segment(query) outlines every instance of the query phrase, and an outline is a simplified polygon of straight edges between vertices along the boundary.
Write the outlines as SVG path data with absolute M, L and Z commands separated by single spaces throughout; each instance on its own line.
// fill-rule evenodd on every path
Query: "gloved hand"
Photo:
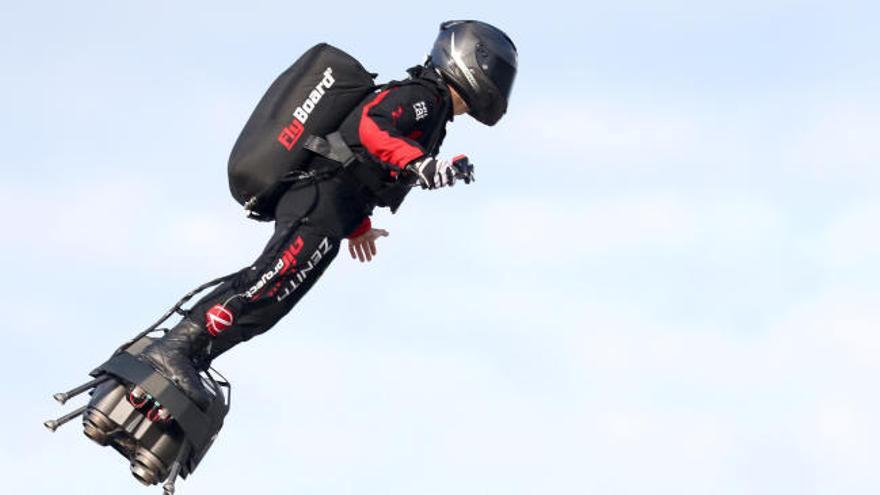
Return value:
M 475 181 L 474 172 L 474 165 L 470 163 L 468 157 L 464 155 L 459 155 L 452 159 L 453 168 L 455 169 L 455 175 L 457 179 L 462 179 L 467 185 Z
M 465 155 L 460 155 L 451 160 L 441 160 L 431 157 L 425 158 L 413 163 L 408 166 L 418 177 L 419 183 L 423 189 L 437 189 L 446 186 L 453 186 L 456 179 L 463 179 L 465 183 L 469 183 L 473 180 L 473 167 Z

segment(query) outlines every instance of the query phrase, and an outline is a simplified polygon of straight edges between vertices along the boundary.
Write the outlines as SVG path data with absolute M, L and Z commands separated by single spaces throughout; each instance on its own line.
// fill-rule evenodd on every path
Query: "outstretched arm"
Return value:
M 377 254 L 377 250 L 375 241 L 380 237 L 387 237 L 389 234 L 387 230 L 371 228 L 357 237 L 350 237 L 348 240 L 349 253 L 353 259 L 357 258 L 360 262 L 371 261 L 373 257 Z

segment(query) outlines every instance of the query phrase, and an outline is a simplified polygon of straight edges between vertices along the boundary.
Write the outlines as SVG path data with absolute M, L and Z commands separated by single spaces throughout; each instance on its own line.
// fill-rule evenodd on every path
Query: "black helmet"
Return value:
M 440 71 L 446 82 L 452 85 L 468 105 L 470 114 L 479 121 L 490 126 L 494 125 L 506 112 L 510 94 L 517 70 L 517 51 L 514 44 L 507 35 L 497 28 L 487 23 L 471 20 L 448 21 L 441 24 L 440 31 L 429 57 L 429 63 Z

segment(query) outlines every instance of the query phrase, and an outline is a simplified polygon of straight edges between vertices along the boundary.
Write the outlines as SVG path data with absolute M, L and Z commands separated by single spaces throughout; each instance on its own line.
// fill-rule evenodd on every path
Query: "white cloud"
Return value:
M 144 211 L 144 205 L 149 203 L 151 186 L 136 180 L 108 180 L 88 187 L 72 184 L 57 185 L 49 191 L 38 188 L 35 183 L 23 188 L 19 185 L 5 184 L 0 199 L 4 211 L 21 213 L 8 216 L 3 236 L 13 242 L 11 247 L 26 253 L 30 251 L 112 257 L 121 255 L 135 233 L 136 221 Z
M 843 268 L 880 269 L 880 202 L 869 200 L 855 201 L 837 213 L 831 220 L 828 226 L 810 246 L 813 256 L 818 261 L 832 268 Z
M 173 266 L 196 271 L 232 263 L 234 267 L 244 266 L 256 257 L 271 232 L 266 225 L 259 225 L 240 216 L 238 222 L 225 216 L 231 208 L 215 216 L 210 211 L 216 204 L 200 205 L 170 204 L 165 199 L 170 189 L 157 180 L 128 175 L 110 175 L 88 183 L 45 185 L 38 191 L 34 188 L 5 184 L 0 194 L 0 209 L 24 213 L 7 217 L 3 235 L 7 240 L 2 247 L 20 259 L 35 256 L 50 257 L 68 263 L 98 263 L 102 267 L 136 266 L 143 268 L 157 268 Z
M 547 98 L 523 105 L 513 114 L 506 133 L 512 140 L 510 147 L 527 152 L 531 149 L 539 150 L 542 158 L 555 161 L 561 166 L 576 167 L 605 166 L 609 163 L 642 163 L 646 165 L 669 159 L 688 155 L 701 144 L 701 125 L 694 115 L 677 108 L 615 101 L 598 101 L 587 99 L 565 99 Z
M 809 174 L 824 181 L 877 179 L 880 160 L 880 142 L 877 138 L 880 133 L 880 106 L 874 97 L 854 101 L 845 97 L 815 105 L 808 111 L 800 110 L 805 114 L 800 122 L 796 122 L 788 138 L 782 141 L 783 161 L 799 175 Z
M 308 403 L 282 437 L 298 439 L 305 446 L 322 439 L 321 448 L 301 460 L 321 472 L 328 462 L 347 472 L 359 472 L 365 447 L 383 441 L 385 453 L 415 472 L 442 465 L 459 485 L 504 487 L 513 483 L 512 493 L 529 493 L 543 484 L 581 490 L 627 490 L 657 493 L 739 493 L 744 486 L 752 493 L 774 493 L 761 487 L 800 486 L 796 469 L 812 465 L 818 481 L 835 482 L 846 476 L 868 484 L 876 481 L 864 459 L 878 456 L 878 432 L 869 419 L 879 412 L 878 401 L 855 390 L 867 390 L 880 365 L 868 359 L 876 350 L 875 338 L 866 330 L 880 322 L 867 297 L 842 306 L 838 295 L 831 294 L 805 302 L 802 310 L 765 329 L 744 329 L 741 335 L 708 328 L 677 328 L 639 316 L 635 307 L 582 306 L 561 317 L 571 326 L 549 325 L 496 329 L 495 348 L 478 346 L 463 355 L 464 343 L 453 340 L 428 350 L 412 341 L 386 345 L 376 337 L 347 344 L 311 330 L 278 346 L 262 346 L 250 355 L 262 364 L 237 363 L 243 370 L 253 366 L 246 392 L 282 406 L 288 395 L 278 390 L 296 390 L 297 402 Z M 530 332 L 542 344 L 522 350 L 529 358 L 517 362 L 537 376 L 533 383 L 521 379 L 515 371 L 496 366 L 498 354 L 519 353 L 510 346 L 527 343 L 511 336 L 510 332 Z M 281 388 L 281 378 L 255 385 L 265 363 L 286 361 L 294 381 Z M 633 464 L 641 467 L 639 478 L 626 476 Z M 375 429 L 386 420 L 394 422 L 393 429 Z M 380 473 L 385 463 L 365 461 Z M 545 301 L 547 311 L 554 310 L 553 301 Z M 753 469 L 761 464 L 777 469 Z M 863 323 L 851 325 L 853 315 Z M 432 331 L 422 324 L 420 334 Z M 543 478 L 551 472 L 556 482 Z
M 743 256 L 760 257 L 768 245 L 781 243 L 788 227 L 781 207 L 770 201 L 750 196 L 706 197 L 670 192 L 643 193 L 631 195 L 610 195 L 592 198 L 541 197 L 525 199 L 521 197 L 496 197 L 481 208 L 473 224 L 472 236 L 493 255 L 492 261 L 517 266 L 534 264 L 536 260 L 522 253 L 540 256 L 541 265 L 563 266 L 567 264 L 618 256 L 634 256 L 640 253 L 689 255 L 696 257 L 713 256 L 719 263 L 730 263 L 741 260 Z

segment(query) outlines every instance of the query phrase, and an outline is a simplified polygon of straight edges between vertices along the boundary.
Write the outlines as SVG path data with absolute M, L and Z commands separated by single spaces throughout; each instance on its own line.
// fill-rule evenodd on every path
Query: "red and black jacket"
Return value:
M 423 67 L 416 67 L 409 70 L 411 76 L 408 80 L 391 82 L 369 96 L 346 118 L 340 129 L 343 138 L 358 157 L 358 162 L 354 166 L 354 172 L 375 197 L 377 206 L 389 207 L 395 212 L 411 188 L 414 178 L 403 172 L 407 165 L 422 158 L 436 155 L 445 136 L 445 125 L 453 119 L 451 95 L 440 77 L 434 70 Z M 351 237 L 369 230 L 369 218 Z

